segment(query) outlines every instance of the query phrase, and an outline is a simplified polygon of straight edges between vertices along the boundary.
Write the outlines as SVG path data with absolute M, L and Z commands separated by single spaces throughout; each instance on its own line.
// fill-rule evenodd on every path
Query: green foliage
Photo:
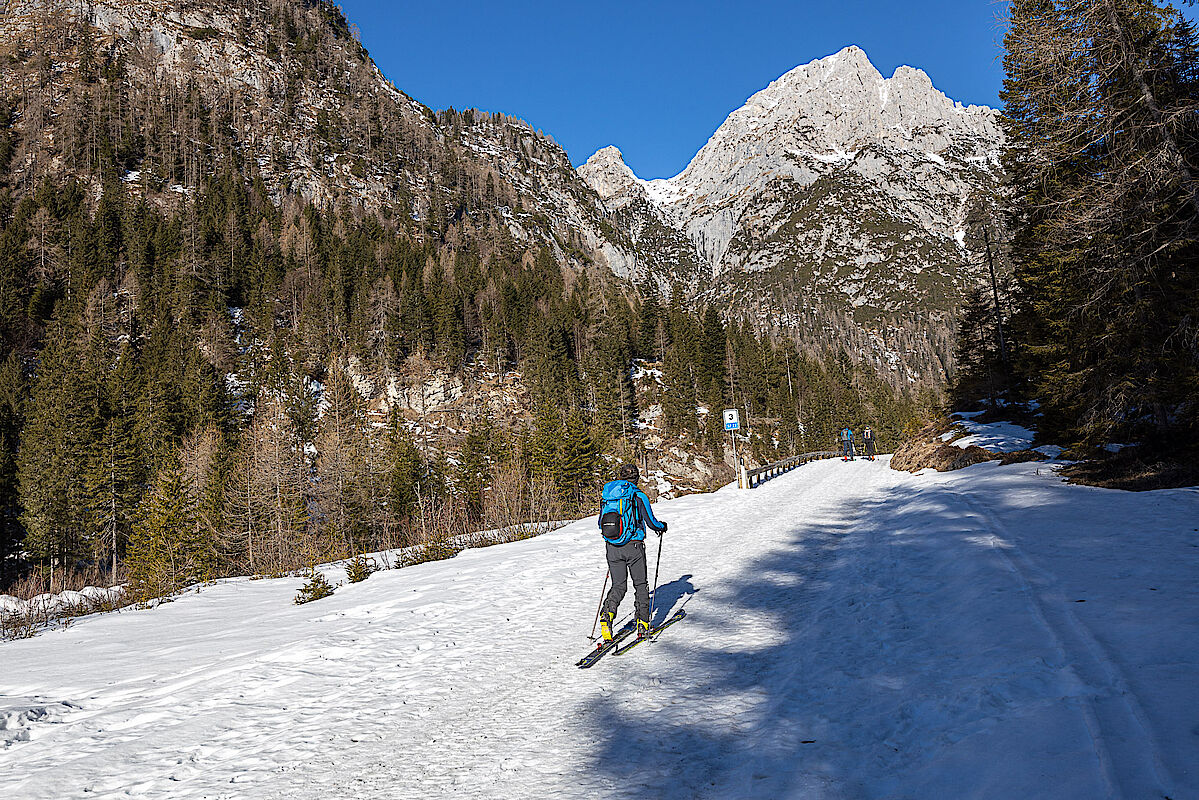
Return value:
M 301 605 L 328 597 L 334 594 L 335 588 L 321 572 L 312 567 L 308 574 L 308 581 L 298 592 L 293 602 L 297 605 Z
M 156 477 L 150 492 L 138 507 L 126 561 L 131 591 L 140 598 L 163 597 L 191 584 L 208 580 L 215 576 L 217 565 L 216 544 L 199 525 L 192 491 L 185 472 L 173 454 L 165 460 Z
M 697 429 L 697 402 L 695 389 L 694 366 L 687 358 L 681 345 L 670 345 L 666 351 L 663 374 L 663 423 L 666 430 L 671 433 L 694 434 Z
M 89 375 L 78 367 L 84 359 L 77 342 L 78 328 L 55 324 L 47 334 L 47 346 L 41 353 L 38 372 L 35 377 L 17 459 L 17 476 L 23 510 L 21 519 L 26 531 L 25 548 L 36 561 L 61 566 L 89 557 L 91 551 L 85 533 L 89 528 L 86 512 L 86 456 L 95 437 L 94 388 L 86 385 Z
M 1007 392 L 1006 366 L 1001 359 L 994 308 L 988 289 L 976 287 L 967 292 L 958 324 L 955 355 L 955 373 L 950 391 L 951 401 L 954 407 L 964 409 L 971 408 L 984 399 L 994 404 Z
M 1193 25 L 1176 11 L 1147 0 L 1113 0 L 1087 5 L 1041 0 L 1016 0 L 1005 40 L 1004 120 L 1009 146 L 1004 158 L 1015 193 L 1012 216 L 1018 294 L 1014 325 L 1021 344 L 1017 368 L 1041 403 L 1041 431 L 1063 441 L 1096 444 L 1148 437 L 1180 445 L 1198 440 L 1196 388 L 1199 383 L 1195 311 L 1199 303 L 1199 188 L 1195 173 L 1199 158 L 1199 128 L 1193 101 L 1199 91 L 1199 46 Z
M 397 412 L 393 412 L 388 431 L 388 466 L 386 488 L 390 515 L 397 520 L 407 519 L 416 513 L 422 480 L 425 484 L 424 491 L 429 492 L 428 467 L 425 460 L 403 423 L 403 417 Z
M 478 520 L 482 512 L 484 491 L 491 479 L 491 464 L 497 451 L 497 444 L 494 440 L 494 431 L 488 423 L 472 426 L 466 435 L 462 444 L 458 464 L 454 470 L 458 492 L 467 504 L 467 512 L 473 520 Z
M 349 561 L 346 565 L 346 572 L 348 580 L 352 583 L 357 583 L 366 580 L 370 575 L 379 570 L 377 562 L 372 558 L 363 555 L 359 555 Z
M 20 503 L 17 478 L 17 454 L 20 434 L 24 418 L 25 394 L 26 390 L 22 367 L 15 353 L 11 351 L 0 365 L 0 586 L 5 585 L 16 576 L 17 568 L 16 560 L 24 538 L 24 531 L 20 522 Z
M 446 560 L 452 558 L 464 549 L 464 548 L 443 539 L 436 539 L 421 545 L 414 547 L 411 553 L 407 554 L 404 561 L 404 566 L 410 566 L 423 563 Z
M 556 468 L 557 483 L 567 506 L 576 509 L 587 509 L 593 504 L 600 453 L 592 437 L 589 426 L 579 410 L 575 409 L 568 415 L 563 432 Z

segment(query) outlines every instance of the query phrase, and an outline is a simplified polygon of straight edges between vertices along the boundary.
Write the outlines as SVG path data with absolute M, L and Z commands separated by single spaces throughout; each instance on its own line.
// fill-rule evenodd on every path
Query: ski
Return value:
M 684 618 L 686 614 L 685 609 L 679 609 L 675 614 L 657 626 L 653 627 L 646 636 L 638 638 L 626 645 L 615 650 L 615 655 L 622 655 L 645 641 L 655 639 L 663 630 Z
M 602 641 L 589 653 L 577 662 L 576 666 L 580 668 L 588 668 L 592 666 L 607 653 L 616 648 L 622 640 L 634 632 L 635 628 L 635 621 L 631 621 L 614 633 L 613 638 L 607 641 Z

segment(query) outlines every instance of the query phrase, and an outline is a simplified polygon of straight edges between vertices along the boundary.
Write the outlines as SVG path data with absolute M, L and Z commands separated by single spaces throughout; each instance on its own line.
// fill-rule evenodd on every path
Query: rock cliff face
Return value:
M 608 225 L 599 198 L 579 179 L 561 146 L 517 118 L 476 112 L 434 112 L 395 88 L 353 36 L 353 27 L 333 4 L 314 0 L 247 0 L 170 2 L 156 0 L 11 0 L 0 4 L 0 57 L 15 68 L 0 70 L 0 99 L 22 98 L 14 126 L 18 144 L 12 167 L 21 191 L 33 191 L 44 178 L 82 177 L 98 197 L 101 187 L 85 140 L 107 126 L 113 150 L 127 154 L 121 178 L 128 190 L 165 205 L 196 190 L 205 177 L 231 167 L 249 179 L 260 178 L 276 204 L 295 197 L 322 207 L 346 203 L 371 211 L 397 212 L 415 234 L 457 242 L 490 238 L 500 228 L 531 253 L 548 248 L 558 263 L 606 277 L 639 281 L 645 271 L 628 236 Z
M 993 204 L 999 181 L 999 154 L 1002 138 L 995 110 L 956 103 L 934 88 L 926 73 L 904 66 L 885 79 L 857 46 L 792 70 L 749 99 L 724 122 L 681 174 L 666 180 L 643 181 L 633 175 L 614 146 L 601 150 L 577 171 L 617 215 L 644 203 L 657 211 L 656 219 L 687 235 L 704 278 L 693 283 L 701 300 L 718 302 L 730 312 L 794 327 L 830 313 L 842 313 L 872 332 L 930 322 L 942 337 L 961 288 L 977 278 L 982 237 L 972 228 Z

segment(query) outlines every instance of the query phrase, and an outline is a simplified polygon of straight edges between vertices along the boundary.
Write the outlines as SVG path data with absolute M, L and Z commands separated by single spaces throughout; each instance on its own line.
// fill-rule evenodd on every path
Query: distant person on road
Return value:
M 843 461 L 849 461 L 854 460 L 853 430 L 847 427 L 841 431 L 841 441 L 843 448 Z
M 875 460 L 876 451 L 875 446 L 875 434 L 871 428 L 867 427 L 862 431 L 862 439 L 864 443 L 866 457 L 871 461 Z
M 648 497 L 636 486 L 640 472 L 635 464 L 625 463 L 617 469 L 617 479 L 606 484 L 603 489 L 599 526 L 606 543 L 606 555 L 611 581 L 611 587 L 603 604 L 601 615 L 601 633 L 604 640 L 611 640 L 613 635 L 612 626 L 619 606 L 627 590 L 627 581 L 630 576 L 634 585 L 637 634 L 641 638 L 648 634 L 650 627 L 650 603 L 648 587 L 648 574 L 645 544 L 645 529 L 647 525 L 661 536 L 667 529 L 667 523 L 658 521 L 653 515 Z

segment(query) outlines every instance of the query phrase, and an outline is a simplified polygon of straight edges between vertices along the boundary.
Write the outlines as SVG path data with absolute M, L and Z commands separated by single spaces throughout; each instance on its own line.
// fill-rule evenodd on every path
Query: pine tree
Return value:
M 555 481 L 558 475 L 564 434 L 561 414 L 556 408 L 547 402 L 542 402 L 537 409 L 534 424 L 534 429 L 524 448 L 528 468 L 535 478 L 548 481 Z
M 24 531 L 20 522 L 20 502 L 17 477 L 17 454 L 24 414 L 26 388 L 21 362 L 14 350 L 0 364 L 0 587 L 15 576 L 18 566 L 16 562 L 24 537 Z
M 709 394 L 713 385 L 717 386 L 717 391 L 721 391 L 724 384 L 726 349 L 727 342 L 725 329 L 717 311 L 712 305 L 705 310 L 700 332 L 699 347 L 696 364 L 699 387 L 704 393 Z
M 601 324 L 600 337 L 589 359 L 590 364 L 587 374 L 594 400 L 595 426 L 604 441 L 628 435 L 632 418 L 635 414 L 633 389 L 629 368 L 630 356 L 625 341 L 613 329 L 615 325 Z
M 25 547 L 34 559 L 53 568 L 88 558 L 91 552 L 85 533 L 88 529 L 86 516 L 85 467 L 94 432 L 90 426 L 93 419 L 88 403 L 89 391 L 78 392 L 85 371 L 80 369 L 81 355 L 77 342 L 78 330 L 57 323 L 47 333 L 47 343 L 41 354 L 34 380 L 27 421 L 22 433 L 17 465 L 23 524 L 27 532 Z
M 388 428 L 388 460 L 387 493 L 390 515 L 396 523 L 405 523 L 416 512 L 418 501 L 418 488 L 427 471 L 423 457 L 404 425 L 403 417 L 397 411 L 393 411 Z
M 484 493 L 491 480 L 493 453 L 493 432 L 489 424 L 484 423 L 480 425 L 472 425 L 465 436 L 456 469 L 457 487 L 467 506 L 467 512 L 472 520 L 478 520 L 481 516 L 484 504 Z
M 723 423 L 723 413 L 724 405 L 722 393 L 719 384 L 713 383 L 709 388 L 706 399 L 707 414 L 704 418 L 703 440 L 713 458 L 721 462 L 724 458 L 724 443 L 725 435 Z
M 86 484 L 93 551 L 98 554 L 106 552 L 110 555 L 110 568 L 115 577 L 118 559 L 129 536 L 136 506 L 142 495 L 141 472 L 131 418 L 117 414 L 105 421 L 103 430 L 91 448 Z
M 144 599 L 164 596 L 193 583 L 210 579 L 214 575 L 217 562 L 215 543 L 202 532 L 196 517 L 194 500 L 184 472 L 177 458 L 173 454 L 166 457 L 150 492 L 138 508 L 137 518 L 129 544 L 127 563 L 132 591 Z
M 592 438 L 589 426 L 579 410 L 575 409 L 569 414 L 563 431 L 558 463 L 557 482 L 566 503 L 570 508 L 583 509 L 590 506 L 590 495 L 594 490 L 597 470 L 599 463 L 599 452 Z
M 967 291 L 958 325 L 954 361 L 956 372 L 949 392 L 955 408 L 971 408 L 982 399 L 989 399 L 994 405 L 1004 388 L 1003 371 L 995 335 L 995 314 L 988 291 L 983 287 L 977 286 Z
M 681 346 L 672 344 L 666 351 L 664 366 L 662 402 L 663 410 L 663 423 L 666 430 L 672 433 L 693 434 L 697 428 L 694 380 L 692 374 L 693 366 L 681 351 Z
M 1088 3 L 1021 0 L 1013 4 L 1005 45 L 1005 124 L 1011 144 L 1005 158 L 1018 194 L 1013 225 L 1023 365 L 1043 406 L 1043 430 L 1094 443 L 1144 432 L 1163 437 L 1195 408 L 1194 393 L 1185 388 L 1199 372 L 1199 359 L 1183 344 L 1196 331 L 1193 310 L 1199 298 L 1195 268 L 1199 227 L 1199 137 L 1194 112 L 1197 84 L 1193 29 L 1176 13 L 1146 0 L 1098 0 Z

